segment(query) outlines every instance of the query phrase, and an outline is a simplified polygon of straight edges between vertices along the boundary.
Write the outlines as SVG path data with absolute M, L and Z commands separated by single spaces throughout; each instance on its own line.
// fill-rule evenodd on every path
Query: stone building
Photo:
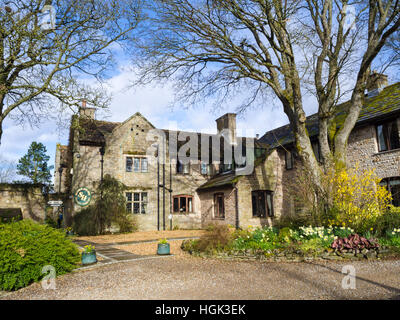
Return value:
M 104 176 L 111 175 L 130 188 L 126 192 L 127 210 L 137 217 L 140 230 L 151 230 L 175 228 L 201 228 L 210 223 L 222 223 L 242 227 L 271 225 L 275 219 L 285 214 L 296 214 L 296 204 L 290 189 L 300 168 L 293 145 L 294 140 L 288 125 L 268 132 L 259 139 L 236 136 L 236 114 L 229 113 L 216 120 L 217 135 L 158 129 L 138 112 L 122 123 L 95 120 L 95 109 L 82 106 L 79 116 L 72 117 L 69 146 L 57 146 L 55 173 L 55 189 L 64 193 L 67 224 L 71 223 L 73 215 L 97 196 L 96 191 Z M 349 140 L 348 147 L 349 164 L 354 166 L 357 162 L 361 168 L 376 168 L 377 173 L 392 192 L 394 205 L 399 205 L 400 167 L 400 145 L 399 141 L 400 113 L 400 83 L 388 86 L 384 75 L 374 74 L 369 84 L 364 107 Z M 319 154 L 317 116 L 313 115 L 307 118 L 307 125 L 317 158 Z M 344 113 L 348 103 L 341 106 Z

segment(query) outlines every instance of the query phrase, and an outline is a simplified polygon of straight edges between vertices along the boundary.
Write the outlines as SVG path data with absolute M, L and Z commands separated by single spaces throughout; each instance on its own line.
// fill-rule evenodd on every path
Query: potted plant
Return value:
M 166 239 L 160 239 L 159 244 L 158 242 L 158 247 L 157 254 L 160 255 L 169 255 L 170 253 L 170 245 Z
M 85 246 L 81 256 L 82 265 L 85 265 L 92 264 L 97 262 L 96 251 L 94 246 L 88 245 L 86 246 Z

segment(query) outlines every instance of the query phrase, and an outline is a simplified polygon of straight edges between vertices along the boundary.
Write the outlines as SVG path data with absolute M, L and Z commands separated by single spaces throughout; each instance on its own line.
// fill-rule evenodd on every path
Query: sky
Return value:
M 122 122 L 138 111 L 144 116 L 157 128 L 169 129 L 170 125 L 176 123 L 178 129 L 182 130 L 212 133 L 216 133 L 216 119 L 228 112 L 235 112 L 234 107 L 227 104 L 216 110 L 211 110 L 205 101 L 204 106 L 193 109 L 186 106 L 170 106 L 174 98 L 172 86 L 167 84 L 163 85 L 148 85 L 144 87 L 134 89 L 129 86 L 132 79 L 132 71 L 120 64 L 117 72 L 107 81 L 109 90 L 113 97 L 109 109 L 105 112 L 101 110 L 96 113 L 96 119 L 109 121 Z M 4 131 L 0 147 L 0 158 L 17 163 L 20 158 L 27 152 L 30 144 L 34 141 L 43 143 L 46 147 L 47 153 L 50 157 L 49 165 L 54 165 L 56 148 L 57 143 L 68 145 L 68 129 L 60 129 L 55 121 L 45 121 L 38 127 L 31 127 L 27 124 L 23 126 L 13 123 L 12 119 L 6 119 L 4 127 Z M 237 116 L 237 124 L 238 132 L 246 136 L 258 134 L 262 136 L 265 132 L 288 123 L 287 117 L 283 112 L 280 105 L 271 105 L 269 101 L 263 108 L 251 109 Z M 306 106 L 307 114 L 317 111 L 315 101 L 311 100 Z M 238 97 L 242 93 L 238 92 Z
M 174 129 L 170 124 L 176 124 L 178 130 L 192 131 L 210 133 L 216 133 L 216 119 L 228 112 L 235 112 L 235 106 L 228 103 L 217 109 L 212 109 L 206 100 L 202 107 L 192 108 L 185 106 L 170 107 L 174 97 L 172 85 L 167 83 L 163 86 L 152 84 L 135 89 L 129 86 L 134 76 L 127 60 L 121 57 L 117 67 L 107 81 L 107 86 L 113 98 L 107 112 L 102 111 L 96 112 L 96 119 L 118 122 L 123 122 L 138 111 L 157 128 L 168 129 Z M 38 127 L 31 127 L 27 124 L 23 126 L 16 124 L 10 119 L 6 119 L 4 126 L 4 131 L 0 147 L 0 160 L 6 160 L 16 163 L 27 151 L 30 144 L 34 141 L 43 143 L 46 147 L 47 153 L 50 157 L 49 165 L 54 165 L 56 148 L 58 143 L 64 145 L 68 144 L 68 126 L 61 130 L 56 121 L 45 121 Z M 274 103 L 269 99 L 262 108 L 252 108 L 243 113 L 238 115 L 237 120 L 238 135 L 247 136 L 263 135 L 268 131 L 288 123 L 287 117 L 284 113 L 279 102 Z M 305 96 L 303 91 L 303 104 L 307 115 L 317 112 L 317 103 L 314 97 Z M 395 80 L 389 73 L 389 85 Z M 87 79 L 88 84 L 93 84 L 93 80 Z M 240 98 L 241 92 L 236 94 Z

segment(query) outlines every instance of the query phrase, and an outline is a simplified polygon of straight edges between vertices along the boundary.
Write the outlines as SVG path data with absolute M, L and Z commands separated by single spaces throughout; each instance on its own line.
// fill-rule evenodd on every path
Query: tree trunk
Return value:
M 347 142 L 351 132 L 355 125 L 358 119 L 363 103 L 364 92 L 364 88 L 361 81 L 357 83 L 352 95 L 350 103 L 352 107 L 351 107 L 345 120 L 335 139 L 334 143 L 335 147 L 335 158 L 341 161 L 346 162 L 346 156 Z

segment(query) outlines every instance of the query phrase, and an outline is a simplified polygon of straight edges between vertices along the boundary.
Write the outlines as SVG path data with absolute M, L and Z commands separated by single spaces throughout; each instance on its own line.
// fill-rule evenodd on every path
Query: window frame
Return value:
M 392 186 L 390 183 L 390 181 L 396 180 L 400 181 L 400 176 L 396 177 L 390 177 L 382 179 L 380 184 L 385 186 L 388 191 L 392 196 L 393 198 L 392 188 L 391 190 Z M 392 199 L 391 204 L 397 207 L 400 207 L 400 194 L 398 197 L 398 200 Z M 397 205 L 396 203 L 395 205 L 394 201 L 398 201 Z
M 285 166 L 286 170 L 290 170 L 294 169 L 294 158 L 293 158 L 294 156 L 293 151 L 291 149 L 287 150 L 289 149 L 284 149 L 285 153 Z M 288 161 L 288 154 L 290 154 L 290 166 L 288 166 L 289 162 Z
M 190 174 L 191 164 L 189 160 L 189 163 L 185 164 L 184 164 L 178 159 L 177 158 L 176 165 L 176 174 L 184 175 L 188 175 Z M 181 172 L 177 170 L 180 164 L 182 168 L 182 170 Z M 187 172 L 185 172 L 185 166 L 187 166 Z
M 134 163 L 133 157 L 129 156 L 127 156 L 125 162 L 125 171 L 128 172 L 133 172 L 133 161 Z M 130 166 L 129 168 L 131 169 L 128 169 L 128 161 L 130 158 L 131 164 L 130 162 Z
M 213 218 L 216 220 L 225 220 L 226 213 L 225 198 L 225 194 L 222 192 L 217 192 L 219 193 L 214 193 L 214 207 Z M 222 216 L 221 214 L 220 210 L 219 212 L 218 199 L 222 199 L 222 203 L 223 211 Z
M 399 128 L 398 123 L 396 118 L 395 120 L 391 120 L 383 122 L 380 122 L 375 125 L 375 131 L 377 144 L 378 148 L 378 152 L 385 152 L 400 149 L 400 141 Z M 394 148 L 392 146 L 391 138 L 389 134 L 389 130 L 388 129 L 389 125 L 395 125 L 397 130 L 397 142 L 398 146 Z M 379 132 L 379 127 L 382 127 L 382 132 L 385 145 L 386 145 L 386 149 L 383 149 L 381 144 Z
M 255 218 L 259 218 L 263 219 L 272 218 L 274 217 L 274 208 L 273 195 L 274 195 L 273 191 L 267 190 L 254 190 L 251 192 L 252 202 L 252 217 Z M 264 197 L 264 215 L 261 214 L 257 214 L 257 211 L 254 205 L 253 197 L 256 196 L 257 198 L 256 200 L 258 201 L 258 195 L 260 195 L 261 193 Z M 268 199 L 270 199 L 270 206 L 268 203 Z
M 125 170 L 126 172 L 143 173 L 147 173 L 149 172 L 148 167 L 148 159 L 147 157 L 127 156 L 126 157 L 125 166 L 126 166 Z M 130 170 L 128 170 L 128 159 L 130 159 L 131 163 Z M 143 162 L 146 162 L 146 170 L 143 170 Z M 138 167 L 135 166 L 135 162 L 138 161 Z
M 142 214 L 147 214 L 148 212 L 147 208 L 149 201 L 149 193 L 146 191 L 131 191 L 125 193 L 126 203 L 126 209 L 128 213 L 137 215 Z M 134 212 L 135 210 L 135 204 L 139 204 L 139 212 Z M 135 194 L 139 194 L 139 200 L 135 200 Z M 129 202 L 128 198 L 128 194 L 132 195 L 131 196 L 131 200 Z M 143 210 L 143 205 L 145 205 L 144 209 L 144 213 Z M 130 209 L 128 209 L 129 204 L 130 205 Z M 143 196 L 146 195 L 146 197 Z
M 192 195 L 180 194 L 182 195 L 177 195 L 173 196 L 172 211 L 176 214 L 189 214 L 194 212 L 194 198 Z M 185 211 L 180 211 L 180 209 L 181 199 L 185 199 Z M 175 208 L 175 200 L 178 199 L 178 203 L 179 211 L 176 211 Z M 189 199 L 191 199 L 191 211 L 189 211 Z
M 200 173 L 205 176 L 207 176 L 211 175 L 211 166 L 210 164 L 205 162 L 201 162 L 200 165 Z M 203 171 L 203 166 L 205 166 L 205 174 Z

